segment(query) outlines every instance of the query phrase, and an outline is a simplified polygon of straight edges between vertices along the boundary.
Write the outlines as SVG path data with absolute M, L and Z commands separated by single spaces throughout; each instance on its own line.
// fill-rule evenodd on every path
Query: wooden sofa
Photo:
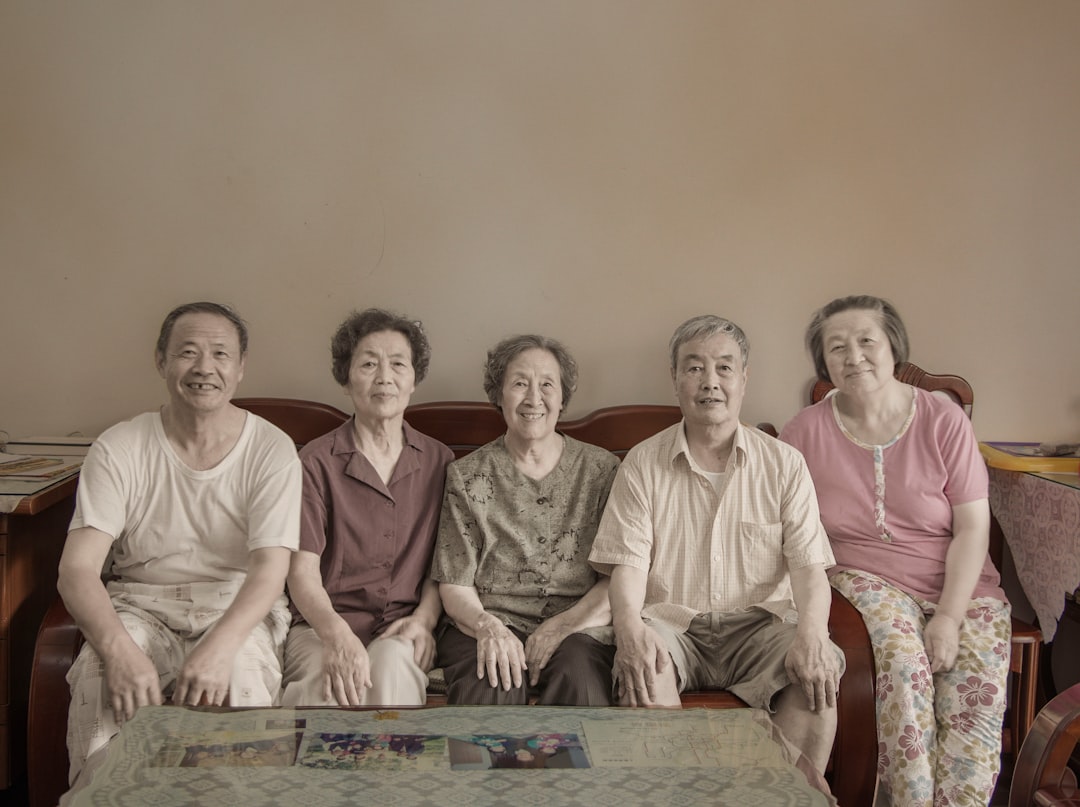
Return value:
M 874 701 L 874 664 L 868 636 L 860 615 L 848 601 L 834 591 L 830 623 L 831 638 L 845 652 L 847 668 L 840 686 L 837 733 L 827 778 L 840 807 L 858 807 L 872 803 L 876 780 L 877 746 Z M 58 597 L 44 619 L 36 645 L 30 691 L 28 743 L 30 801 L 33 807 L 55 805 L 67 782 L 66 720 L 70 697 L 65 675 L 81 645 L 81 635 Z M 622 457 L 630 447 L 681 419 L 677 406 L 633 405 L 600 409 L 585 417 L 560 423 L 561 433 L 601 446 Z M 405 417 L 413 427 L 444 442 L 460 457 L 506 431 L 501 415 L 486 402 L 440 402 L 413 405 Z M 267 418 L 289 433 L 299 445 L 336 427 L 347 418 L 344 412 L 320 403 L 290 399 L 246 398 L 234 402 Z M 746 705 L 730 693 L 719 691 L 683 693 L 684 706 L 731 708 Z M 441 696 L 432 692 L 428 703 L 444 702 Z

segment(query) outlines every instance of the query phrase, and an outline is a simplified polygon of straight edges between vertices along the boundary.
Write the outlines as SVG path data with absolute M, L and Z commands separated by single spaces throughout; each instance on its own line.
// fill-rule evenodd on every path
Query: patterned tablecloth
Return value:
M 1000 524 L 1015 564 L 1019 581 L 1038 618 L 1039 625 L 1046 641 L 1052 640 L 1064 608 L 1065 594 L 1074 592 L 1080 584 L 1080 489 L 1035 474 L 991 468 L 989 498 L 991 507 Z
M 351 804 L 439 806 L 450 805 L 597 805 L 615 807 L 679 804 L 834 805 L 834 800 L 810 786 L 774 733 L 765 713 L 755 710 L 661 710 L 530 707 L 451 707 L 394 711 L 354 711 L 333 709 L 216 711 L 144 706 L 113 742 L 103 765 L 72 803 L 76 805 L 215 805 L 236 804 L 325 806 Z

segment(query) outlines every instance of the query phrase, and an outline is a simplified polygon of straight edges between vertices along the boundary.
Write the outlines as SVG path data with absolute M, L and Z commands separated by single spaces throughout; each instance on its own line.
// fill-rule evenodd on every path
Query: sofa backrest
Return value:
M 446 401 L 415 404 L 406 410 L 405 419 L 412 427 L 450 447 L 457 458 L 463 456 L 503 434 L 506 426 L 501 413 L 487 402 L 465 401 Z M 602 408 L 577 419 L 561 421 L 557 430 L 573 438 L 605 448 L 622 458 L 632 446 L 682 419 L 679 407 L 665 405 L 637 404 Z M 313 439 L 334 429 L 350 417 L 346 413 L 326 404 L 298 399 L 276 398 L 236 398 L 233 403 L 265 418 L 289 434 L 299 447 Z
M 557 427 L 559 432 L 578 440 L 605 448 L 621 458 L 636 444 L 680 420 L 682 414 L 677 406 L 640 404 L 601 408 L 578 419 L 561 421 Z M 419 431 L 444 443 L 460 458 L 504 433 L 507 428 L 502 415 L 488 402 L 450 402 L 417 403 L 406 411 L 405 420 Z

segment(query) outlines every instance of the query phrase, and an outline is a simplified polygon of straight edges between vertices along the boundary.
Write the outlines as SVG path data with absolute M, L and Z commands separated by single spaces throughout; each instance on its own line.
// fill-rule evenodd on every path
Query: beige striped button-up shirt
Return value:
M 736 430 L 733 453 L 719 492 L 692 459 L 681 422 L 642 442 L 628 453 L 617 474 L 589 559 L 598 572 L 609 575 L 617 564 L 649 571 L 643 614 L 685 631 L 695 616 L 708 612 L 728 612 L 758 605 L 792 622 L 796 617 L 788 570 L 821 563 L 827 568 L 836 563 L 820 520 L 816 494 L 803 457 L 796 449 L 741 423 Z

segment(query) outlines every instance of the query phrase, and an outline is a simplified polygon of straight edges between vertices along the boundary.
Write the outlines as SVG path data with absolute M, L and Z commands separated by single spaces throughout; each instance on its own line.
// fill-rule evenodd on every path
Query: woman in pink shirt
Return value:
M 880 782 L 876 804 L 931 805 L 988 804 L 997 777 L 1010 647 L 1010 610 L 988 555 L 989 518 L 987 473 L 969 420 L 956 404 L 896 380 L 894 369 L 908 358 L 908 336 L 898 313 L 889 302 L 869 295 L 835 299 L 816 313 L 805 336 L 819 378 L 835 385 L 835 394 L 797 414 L 780 436 L 804 454 L 816 487 L 821 513 L 838 564 L 830 570 L 831 583 L 859 608 L 870 634 L 876 659 Z

